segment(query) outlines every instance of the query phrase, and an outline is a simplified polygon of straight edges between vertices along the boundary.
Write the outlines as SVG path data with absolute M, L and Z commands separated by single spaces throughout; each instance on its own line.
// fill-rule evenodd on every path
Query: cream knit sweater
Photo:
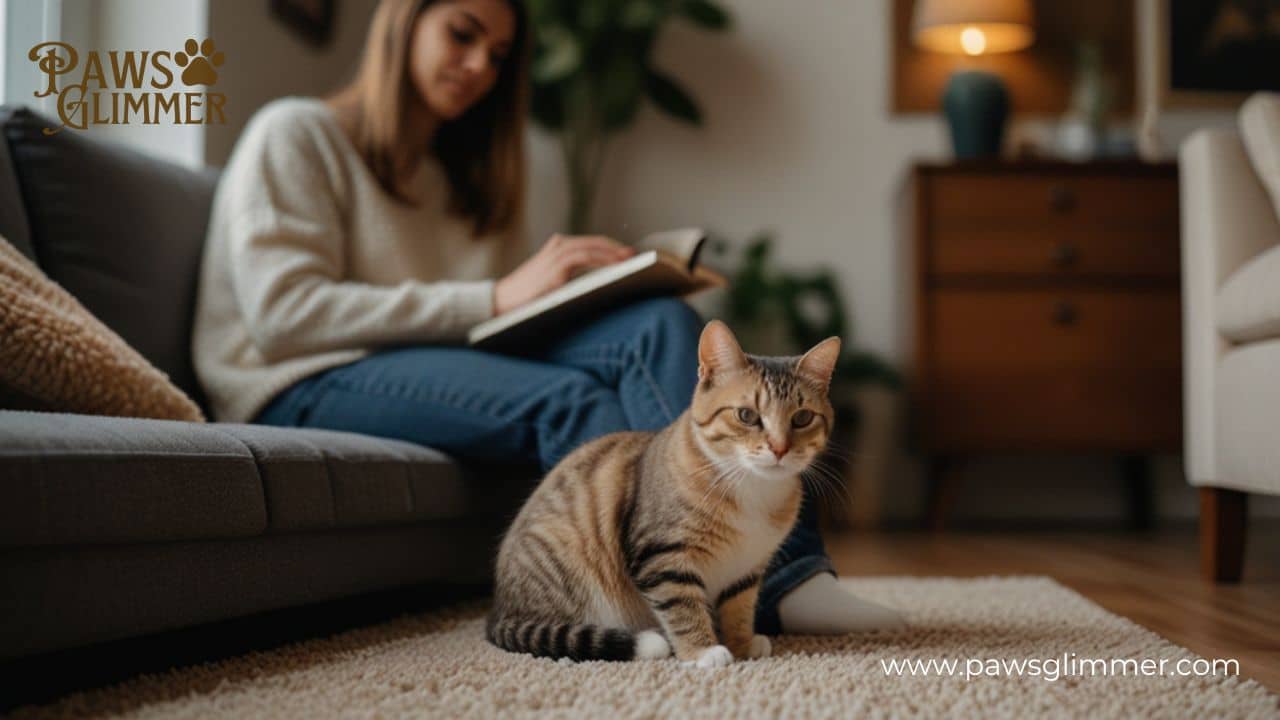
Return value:
M 518 265 L 523 249 L 518 236 L 472 239 L 467 222 L 446 214 L 447 181 L 437 161 L 424 159 L 412 182 L 413 197 L 422 199 L 416 207 L 404 206 L 384 191 L 364 164 L 328 107 L 319 99 L 292 97 L 275 100 L 256 113 L 241 135 L 216 189 L 203 259 L 193 335 L 194 366 L 218 421 L 248 422 L 278 393 L 308 375 L 362 358 L 381 345 L 412 343 L 458 344 L 470 327 L 492 316 L 494 279 Z

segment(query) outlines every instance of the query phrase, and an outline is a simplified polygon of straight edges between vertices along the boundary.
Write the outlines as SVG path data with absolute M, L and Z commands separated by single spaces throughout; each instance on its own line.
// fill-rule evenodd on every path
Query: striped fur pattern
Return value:
M 488 640 L 504 649 L 552 658 L 623 660 L 668 656 L 707 667 L 769 654 L 768 639 L 754 634 L 755 602 L 767 563 L 796 520 L 801 499 L 801 474 L 826 446 L 834 415 L 826 394 L 841 342 L 830 337 L 802 356 L 774 358 L 745 355 L 726 325 L 714 320 L 704 328 L 699 345 L 699 381 L 690 406 L 674 423 L 658 432 L 621 432 L 599 438 L 573 451 L 548 473 L 522 508 L 504 538 L 497 558 L 495 600 L 486 628 Z

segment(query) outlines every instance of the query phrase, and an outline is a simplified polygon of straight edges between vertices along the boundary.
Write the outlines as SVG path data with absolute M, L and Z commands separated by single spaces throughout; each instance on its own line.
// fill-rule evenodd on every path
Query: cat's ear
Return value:
M 805 353 L 800 360 L 797 367 L 797 373 L 825 391 L 827 390 L 840 354 L 841 346 L 841 341 L 839 337 L 833 336 L 822 341 Z
M 711 320 L 704 328 L 700 337 L 698 351 L 699 363 L 698 374 L 699 380 L 707 380 L 715 375 L 745 369 L 747 361 L 745 356 L 732 332 L 725 323 L 719 320 Z

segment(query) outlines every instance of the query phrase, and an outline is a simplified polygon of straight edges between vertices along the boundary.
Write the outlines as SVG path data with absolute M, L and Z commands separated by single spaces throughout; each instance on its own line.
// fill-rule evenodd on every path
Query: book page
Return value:
M 625 302 L 666 295 L 686 296 L 707 288 L 724 285 L 724 279 L 711 271 L 693 278 L 677 264 L 663 258 L 654 250 L 624 261 L 602 268 L 593 273 L 565 286 L 509 313 L 498 316 L 475 327 L 469 334 L 469 343 L 486 348 L 517 348 L 523 344 L 543 339 L 577 320 Z
M 705 231 L 698 228 L 685 228 L 654 233 L 647 235 L 635 244 L 636 249 L 641 251 L 654 250 L 668 254 L 679 260 L 682 265 L 691 272 L 696 265 L 699 252 L 703 243 L 707 237 Z
M 697 257 L 706 237 L 701 229 L 684 229 L 651 234 L 636 244 L 637 254 L 629 259 L 587 271 L 558 288 L 522 306 L 477 325 L 468 334 L 468 343 L 489 348 L 496 346 L 515 348 L 526 342 L 532 342 L 562 327 L 565 323 L 629 300 L 665 295 L 686 296 L 703 289 L 726 285 L 726 279 L 711 269 L 696 265 Z

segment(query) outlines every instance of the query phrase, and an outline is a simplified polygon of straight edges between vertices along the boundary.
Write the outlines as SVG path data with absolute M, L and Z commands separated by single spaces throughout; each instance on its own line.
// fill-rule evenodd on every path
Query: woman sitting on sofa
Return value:
M 545 471 L 576 447 L 603 434 L 627 430 L 655 430 L 670 424 L 688 405 L 694 390 L 701 319 L 677 298 L 636 303 L 579 327 L 530 357 L 518 358 L 472 350 L 460 344 L 470 327 L 557 288 L 578 271 L 630 257 L 631 249 L 607 237 L 555 235 L 523 263 L 521 238 L 528 45 L 526 10 L 515 0 L 383 0 L 377 8 L 355 81 L 328 99 L 282 98 L 263 107 L 250 121 L 235 147 L 215 195 L 198 300 L 194 338 L 195 365 L 218 420 L 353 431 L 429 445 L 461 459 L 539 463 Z M 818 533 L 812 502 L 775 560 L 759 596 L 758 632 L 843 632 L 897 625 L 895 613 L 840 591 Z

